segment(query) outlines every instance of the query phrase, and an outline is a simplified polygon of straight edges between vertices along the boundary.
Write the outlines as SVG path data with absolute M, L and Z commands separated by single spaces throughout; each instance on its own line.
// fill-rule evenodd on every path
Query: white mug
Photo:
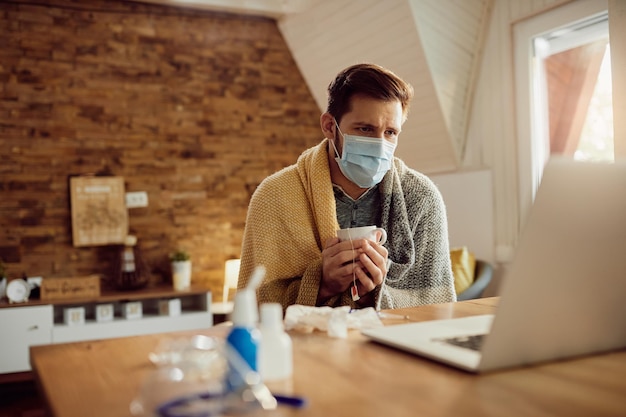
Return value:
M 341 241 L 361 239 L 368 239 L 376 242 L 376 232 L 381 232 L 381 238 L 378 243 L 382 245 L 386 242 L 387 238 L 387 234 L 385 229 L 373 225 L 371 226 L 365 226 L 361 227 L 349 228 L 337 230 L 337 235 Z

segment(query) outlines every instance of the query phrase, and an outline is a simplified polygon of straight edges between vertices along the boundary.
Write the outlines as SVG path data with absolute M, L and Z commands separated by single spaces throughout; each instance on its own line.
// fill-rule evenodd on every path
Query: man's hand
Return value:
M 375 287 L 381 285 L 386 274 L 388 252 L 385 247 L 367 239 L 358 239 L 351 242 L 347 241 L 340 242 L 336 237 L 328 240 L 322 253 L 323 265 L 323 273 L 317 300 L 319 305 L 332 296 L 342 293 L 351 286 L 354 277 L 356 280 L 358 292 L 361 297 L 375 289 Z

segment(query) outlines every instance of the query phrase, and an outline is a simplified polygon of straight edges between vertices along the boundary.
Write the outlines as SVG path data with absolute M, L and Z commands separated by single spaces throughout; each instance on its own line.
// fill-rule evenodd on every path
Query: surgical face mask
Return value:
M 380 182 L 391 166 L 396 145 L 384 139 L 342 134 L 337 123 L 335 120 L 338 131 L 343 135 L 343 148 L 341 158 L 339 155 L 333 139 L 331 142 L 336 154 L 336 160 L 340 169 L 344 176 L 361 188 L 371 188 Z

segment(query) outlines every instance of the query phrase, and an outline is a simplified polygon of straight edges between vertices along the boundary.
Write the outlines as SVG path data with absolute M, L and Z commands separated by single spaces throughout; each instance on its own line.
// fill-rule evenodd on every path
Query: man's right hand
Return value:
M 363 296 L 371 291 L 378 285 L 382 284 L 386 271 L 381 269 L 380 265 L 386 266 L 387 250 L 382 245 L 363 239 L 342 242 L 336 237 L 327 240 L 325 248 L 322 253 L 322 278 L 316 304 L 320 305 L 333 296 L 345 292 L 356 279 L 359 295 Z

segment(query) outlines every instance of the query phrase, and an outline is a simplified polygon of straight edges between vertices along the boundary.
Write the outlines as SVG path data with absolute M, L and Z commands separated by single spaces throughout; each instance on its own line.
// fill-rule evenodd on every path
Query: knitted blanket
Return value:
M 262 263 L 266 269 L 266 276 L 258 291 L 258 302 L 280 302 L 284 308 L 292 304 L 315 306 L 322 273 L 322 250 L 327 239 L 336 236 L 338 225 L 327 152 L 328 139 L 303 152 L 296 163 L 266 178 L 254 192 L 249 205 L 244 235 L 238 288 L 245 287 L 255 266 Z M 388 274 L 382 286 L 376 289 L 376 308 L 398 308 L 456 300 L 450 261 L 445 207 L 438 189 L 426 176 L 409 168 L 396 157 L 392 167 L 379 186 L 382 204 L 381 225 L 388 233 L 387 247 L 389 254 Z M 359 307 L 352 301 L 349 290 L 326 301 L 329 306 L 347 305 Z

